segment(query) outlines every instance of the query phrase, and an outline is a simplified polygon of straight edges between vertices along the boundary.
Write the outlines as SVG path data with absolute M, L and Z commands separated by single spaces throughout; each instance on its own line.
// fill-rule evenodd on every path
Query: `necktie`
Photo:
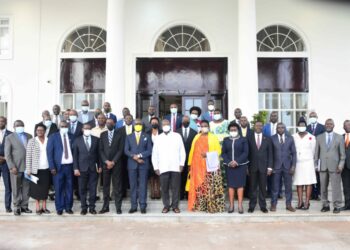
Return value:
M 345 140 L 346 147 L 348 147 L 350 142 L 349 134 L 347 132 L 346 137 L 346 142 Z
M 312 132 L 314 135 L 315 131 L 315 124 L 312 124 Z
M 75 132 L 75 123 L 72 123 L 71 128 L 71 133 L 74 134 Z
M 280 137 L 280 143 L 283 144 L 284 143 L 282 134 Z
M 327 141 L 327 147 L 329 150 L 331 143 L 331 134 L 326 135 L 328 136 Z
M 257 134 L 257 140 L 256 145 L 259 151 L 261 143 L 260 138 L 260 134 Z
M 185 132 L 184 130 L 184 140 L 187 141 L 188 135 L 187 128 L 184 128 Z
M 140 136 L 137 132 L 136 137 L 137 146 L 138 144 L 139 146 Z
M 173 128 L 172 129 L 174 133 L 176 130 L 176 117 L 174 113 L 173 117 L 173 121 L 172 124 Z
M 210 121 L 213 121 L 213 112 L 210 112 Z
M 66 137 L 66 134 L 64 134 L 63 136 L 64 144 L 63 142 L 64 150 L 64 159 L 68 159 L 68 149 Z
M 108 134 L 109 147 L 110 145 L 111 147 L 113 136 L 113 131 L 109 131 Z
M 88 151 L 90 150 L 89 137 L 85 136 L 85 141 L 86 147 Z

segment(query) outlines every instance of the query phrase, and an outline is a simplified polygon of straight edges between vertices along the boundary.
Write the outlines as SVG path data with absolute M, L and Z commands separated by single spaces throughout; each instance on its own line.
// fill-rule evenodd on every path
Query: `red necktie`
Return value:
M 172 121 L 173 125 L 173 132 L 177 131 L 176 130 L 176 118 L 174 113 L 173 118 L 173 123 Z

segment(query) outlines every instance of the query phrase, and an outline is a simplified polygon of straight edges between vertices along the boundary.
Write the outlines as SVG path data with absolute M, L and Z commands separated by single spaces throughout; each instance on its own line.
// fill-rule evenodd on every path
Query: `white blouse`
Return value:
M 47 144 L 47 137 L 45 137 L 45 139 L 44 143 L 40 143 L 42 142 L 40 141 L 37 136 L 36 139 L 39 145 L 40 149 L 39 167 L 38 169 L 40 170 L 44 170 L 49 168 L 49 166 L 47 156 L 46 150 Z

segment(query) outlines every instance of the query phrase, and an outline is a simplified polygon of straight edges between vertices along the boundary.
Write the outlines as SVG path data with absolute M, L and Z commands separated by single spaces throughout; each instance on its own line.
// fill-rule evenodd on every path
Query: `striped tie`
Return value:
M 111 146 L 113 137 L 113 130 L 108 132 L 108 136 L 109 146 Z

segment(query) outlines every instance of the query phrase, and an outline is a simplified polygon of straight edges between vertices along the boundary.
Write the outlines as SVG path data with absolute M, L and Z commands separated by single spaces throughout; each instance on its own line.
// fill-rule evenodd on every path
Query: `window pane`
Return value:
M 307 109 L 308 107 L 308 94 L 303 94 L 297 93 L 296 96 L 296 109 Z
M 265 110 L 264 103 L 264 94 L 260 93 L 259 94 L 259 109 L 263 110 L 264 108 Z
M 305 110 L 303 111 L 298 111 L 297 110 L 295 119 L 296 123 L 296 127 L 297 125 L 297 124 L 300 118 L 303 117 L 304 117 L 304 118 L 307 122 L 307 111 Z
M 61 99 L 62 109 L 64 110 L 73 108 L 73 95 L 71 94 L 63 94 L 62 96 L 61 94 Z
M 291 111 L 281 111 L 281 122 L 282 122 L 287 126 L 285 127 L 289 127 L 294 126 L 295 122 L 294 121 L 294 112 L 290 110 Z
M 89 94 L 89 98 L 90 108 L 92 110 L 94 110 L 98 108 L 102 108 L 102 106 L 104 98 L 104 94 L 99 94 L 95 93 L 93 94 Z
M 278 109 L 278 94 L 274 93 L 266 93 L 265 96 L 265 108 L 268 109 Z
M 281 107 L 279 108 L 284 109 L 293 109 L 293 94 L 285 93 L 284 93 L 280 95 L 281 101 L 280 99 L 281 103 Z
M 81 108 L 81 101 L 86 100 L 87 100 L 88 96 L 87 94 L 83 93 L 76 93 L 75 96 L 75 109 L 76 109 L 80 110 Z

